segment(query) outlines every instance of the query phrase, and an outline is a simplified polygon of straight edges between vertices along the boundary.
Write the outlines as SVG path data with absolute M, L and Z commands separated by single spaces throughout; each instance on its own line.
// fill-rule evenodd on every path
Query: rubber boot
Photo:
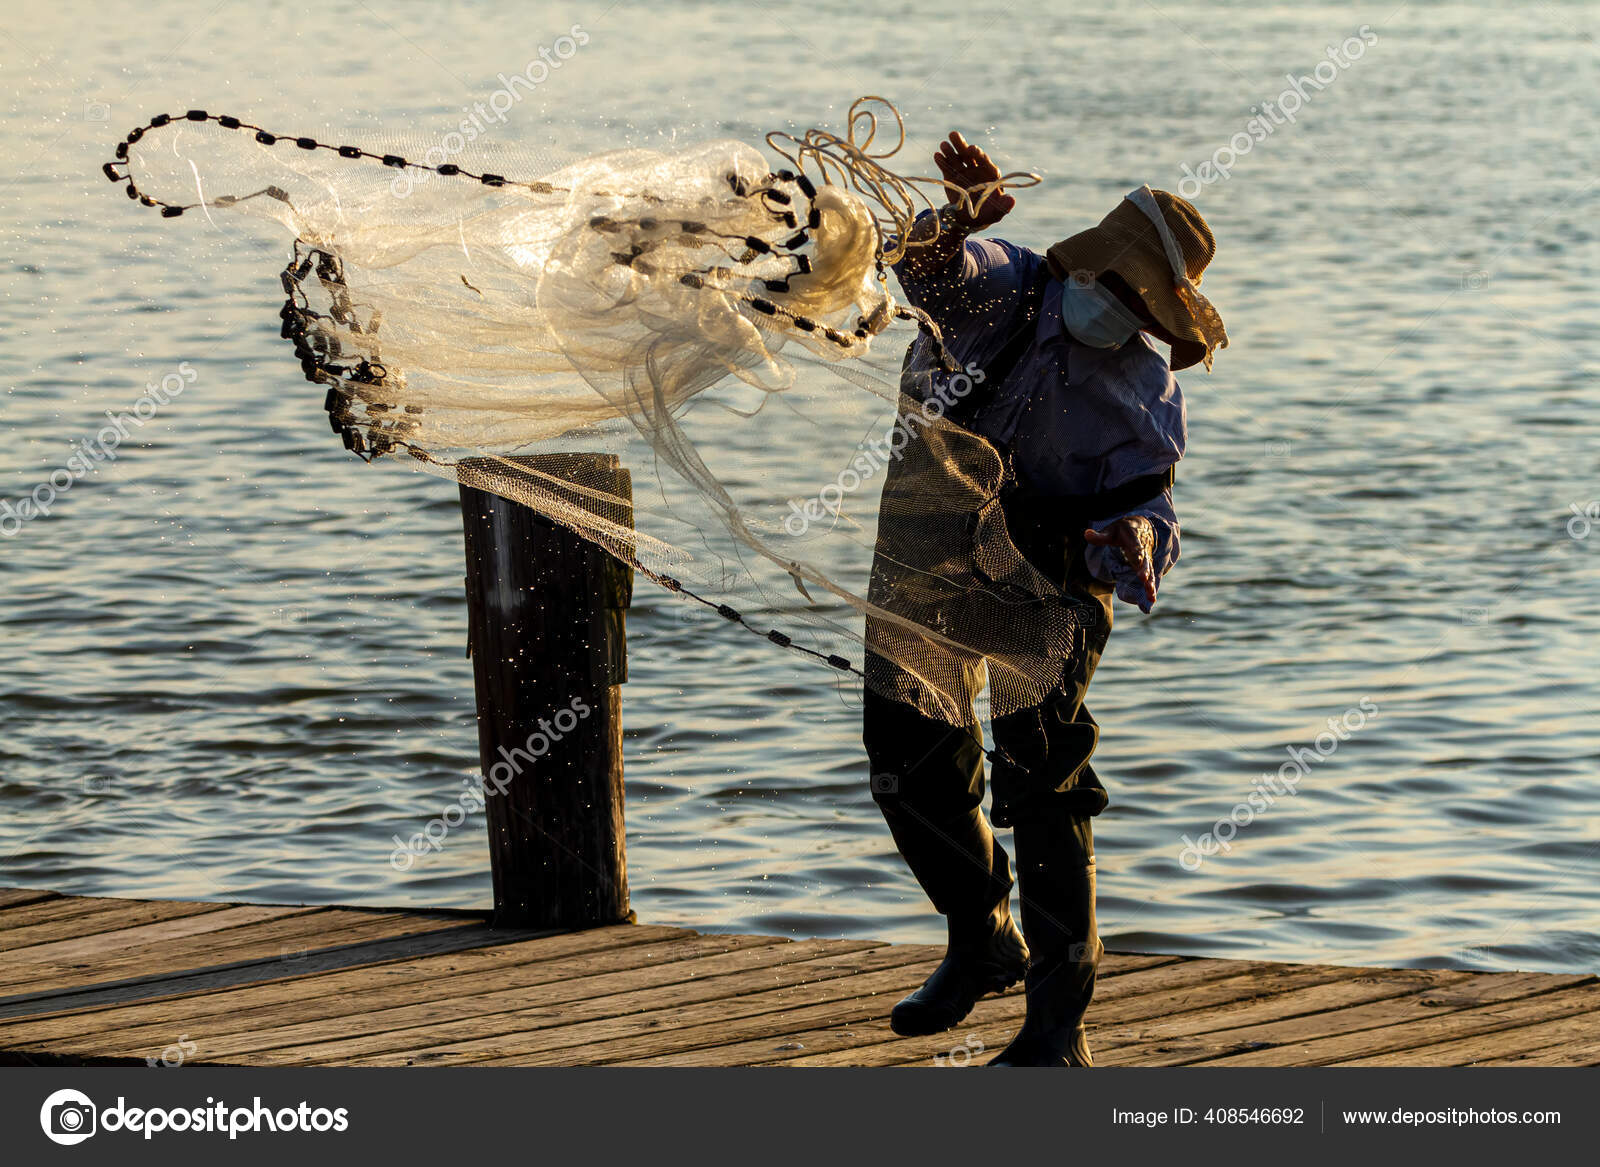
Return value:
M 1069 812 L 1074 804 L 1066 799 L 1032 801 L 1026 817 L 1015 826 L 1023 931 L 1032 954 L 1025 979 L 1027 997 L 1025 1022 L 1012 1042 L 990 1062 L 989 1066 L 1089 1066 L 1093 1063 L 1082 1023 L 1092 997 L 1098 964 L 1103 951 L 1095 923 L 1095 866 L 1090 818 Z
M 1003 991 L 1023 978 L 1028 960 L 1028 948 L 1011 915 L 1009 903 L 1011 880 L 1008 856 L 996 840 L 979 810 L 936 824 L 909 808 L 883 805 L 884 814 L 903 857 L 937 909 L 947 917 L 948 942 L 945 958 L 924 984 L 893 1007 L 890 1019 L 892 1031 L 905 1037 L 942 1032 L 960 1024 L 983 994 Z

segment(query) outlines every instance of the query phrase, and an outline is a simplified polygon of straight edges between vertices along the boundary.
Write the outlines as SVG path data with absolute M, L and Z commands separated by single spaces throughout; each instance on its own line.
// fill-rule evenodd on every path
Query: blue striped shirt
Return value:
M 1099 349 L 1076 342 L 1063 329 L 1060 313 L 1061 283 L 1049 277 L 1033 338 L 1004 382 L 980 403 L 970 427 L 1011 453 L 1018 481 L 1044 494 L 1087 494 L 1108 490 L 1137 477 L 1161 472 L 1182 458 L 1186 442 L 1186 408 L 1180 388 L 1163 358 L 1141 332 L 1118 349 Z M 1024 323 L 1017 318 L 1024 291 L 1039 277 L 1045 256 L 1000 239 L 973 238 L 943 271 L 918 279 L 907 277 L 904 261 L 895 269 L 909 302 L 928 313 L 939 326 L 948 351 L 959 366 L 985 368 Z M 1179 529 L 1170 489 L 1147 504 L 1091 524 L 1101 531 L 1121 517 L 1145 516 L 1155 532 L 1154 568 L 1158 580 L 1179 558 Z M 1088 546 L 1086 563 L 1093 576 L 1111 584 L 1122 600 L 1145 607 L 1142 584 L 1114 549 Z M 919 335 L 910 367 L 925 371 L 934 367 L 932 345 Z

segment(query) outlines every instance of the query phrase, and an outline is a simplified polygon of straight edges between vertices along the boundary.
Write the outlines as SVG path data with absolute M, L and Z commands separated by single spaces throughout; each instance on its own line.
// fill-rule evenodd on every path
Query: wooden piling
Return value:
M 501 478 L 523 468 L 603 490 L 632 502 L 629 476 L 613 455 L 575 453 L 463 464 L 461 498 L 466 551 L 470 654 L 473 660 L 495 906 L 494 926 L 571 929 L 616 923 L 630 918 L 625 862 L 620 687 L 626 672 L 624 612 L 631 597 L 631 571 L 603 550 L 527 506 L 467 485 L 474 465 Z M 530 473 L 527 481 L 549 491 L 550 480 Z

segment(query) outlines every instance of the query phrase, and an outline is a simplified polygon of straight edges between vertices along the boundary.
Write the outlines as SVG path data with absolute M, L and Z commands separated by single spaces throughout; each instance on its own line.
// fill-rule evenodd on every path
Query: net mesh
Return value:
M 999 450 L 943 415 L 930 370 L 953 372 L 931 321 L 892 296 L 886 266 L 904 252 L 926 182 L 885 168 L 905 136 L 893 108 L 867 98 L 852 107 L 846 134 L 769 135 L 774 162 L 744 142 L 715 141 L 672 152 L 623 150 L 559 166 L 478 145 L 431 164 L 399 153 L 280 135 L 239 119 L 197 111 L 157 117 L 127 136 L 104 172 L 133 198 L 171 217 L 248 213 L 280 222 L 294 240 L 283 282 L 282 328 L 346 446 L 367 460 L 395 454 L 417 467 L 527 504 L 648 576 L 783 647 L 815 657 L 936 719 L 970 727 L 974 696 L 987 679 L 994 715 L 1038 704 L 1059 684 L 1065 662 L 1093 617 L 1042 576 L 1015 548 L 999 502 L 1006 478 Z M 580 449 L 617 451 L 634 474 L 631 499 L 602 460 L 547 456 Z M 919 327 L 936 359 L 919 373 L 903 373 L 899 356 Z M 894 140 L 878 143 L 883 110 L 893 114 Z M 954 194 L 972 206 L 989 190 Z

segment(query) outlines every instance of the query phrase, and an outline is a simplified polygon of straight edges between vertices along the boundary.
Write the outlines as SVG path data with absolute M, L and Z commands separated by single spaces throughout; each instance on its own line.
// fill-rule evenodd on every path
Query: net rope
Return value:
M 669 152 L 629 148 L 557 166 L 484 144 L 432 163 L 373 146 L 336 145 L 200 110 L 154 117 L 121 140 L 103 172 L 134 200 L 169 217 L 239 212 L 279 222 L 292 236 L 280 323 L 308 381 L 323 386 L 330 427 L 363 460 L 406 455 L 417 468 L 527 504 L 656 582 L 778 646 L 823 662 L 934 718 L 972 729 L 975 697 L 986 682 L 994 716 L 1037 705 L 1051 694 L 1096 613 L 1053 585 L 1014 546 L 999 503 L 1008 475 L 1000 450 L 945 416 L 953 383 L 982 373 L 955 368 L 931 319 L 891 294 L 887 270 L 919 245 L 911 224 L 936 194 L 973 215 L 996 190 L 1040 181 L 1019 172 L 967 192 L 886 166 L 906 141 L 901 114 L 880 97 L 852 104 L 844 132 L 770 133 L 765 142 L 783 167 L 738 140 L 712 141 Z M 644 489 L 631 496 L 598 461 L 552 454 L 615 449 Z M 897 367 L 913 327 L 926 336 L 929 359 Z M 883 481 L 875 516 L 868 482 Z

